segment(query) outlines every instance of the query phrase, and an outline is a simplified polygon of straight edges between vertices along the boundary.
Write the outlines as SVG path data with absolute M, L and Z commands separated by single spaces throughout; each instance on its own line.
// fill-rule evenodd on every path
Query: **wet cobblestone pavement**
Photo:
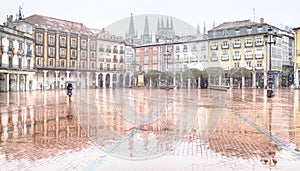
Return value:
M 266 90 L 260 89 L 234 89 L 230 92 L 202 89 L 176 89 L 167 91 L 159 89 L 75 89 L 71 102 L 67 101 L 66 91 L 64 90 L 0 93 L 0 170 L 123 170 L 245 170 L 299 170 L 300 162 L 300 123 L 299 90 L 281 89 L 275 89 L 275 98 L 266 98 Z

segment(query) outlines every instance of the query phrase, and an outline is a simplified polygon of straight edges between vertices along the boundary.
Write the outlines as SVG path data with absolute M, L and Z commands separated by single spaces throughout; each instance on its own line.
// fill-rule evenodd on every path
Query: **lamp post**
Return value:
M 264 36 L 266 44 L 268 45 L 269 50 L 268 54 L 269 52 L 269 64 L 268 62 L 269 67 L 267 75 L 267 97 L 272 97 L 274 96 L 274 92 L 273 92 L 272 88 L 273 80 L 272 82 L 273 76 L 272 78 L 272 73 L 271 69 L 272 71 L 271 58 L 272 54 L 271 53 L 271 47 L 273 43 L 275 46 L 276 42 L 277 34 L 275 33 L 273 33 L 273 29 L 271 27 L 268 29 L 268 33 L 265 35 Z

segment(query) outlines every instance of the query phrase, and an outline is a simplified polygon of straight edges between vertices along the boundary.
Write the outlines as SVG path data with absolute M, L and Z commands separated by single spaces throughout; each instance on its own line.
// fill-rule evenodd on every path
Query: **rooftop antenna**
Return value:
M 253 22 L 255 22 L 255 8 L 253 8 Z

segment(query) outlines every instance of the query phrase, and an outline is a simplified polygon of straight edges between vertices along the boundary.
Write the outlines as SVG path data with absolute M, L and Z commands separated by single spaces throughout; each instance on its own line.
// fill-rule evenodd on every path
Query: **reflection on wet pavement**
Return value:
M 41 91 L 0 93 L 0 170 L 38 170 L 42 169 L 63 170 L 264 170 L 268 169 L 277 170 L 296 170 L 300 159 L 300 125 L 299 90 L 281 89 L 275 90 L 275 98 L 266 98 L 266 91 L 261 89 L 234 89 L 230 92 L 201 89 L 192 89 L 188 90 L 180 89 L 166 91 L 152 89 L 74 89 L 73 102 L 68 102 L 65 91 Z

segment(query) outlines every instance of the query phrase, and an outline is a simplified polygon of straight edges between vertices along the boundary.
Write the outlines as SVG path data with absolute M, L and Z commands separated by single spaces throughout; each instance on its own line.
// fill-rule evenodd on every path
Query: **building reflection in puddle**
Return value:
M 26 159 L 32 161 L 64 154 L 92 146 L 97 146 L 111 155 L 126 159 L 148 159 L 169 153 L 183 155 L 176 152 L 185 144 L 191 142 L 197 149 L 201 148 L 198 153 L 202 154 L 201 150 L 206 150 L 230 158 L 238 158 L 247 160 L 257 160 L 269 167 L 274 167 L 284 159 L 281 155 L 283 148 L 269 137 L 275 137 L 281 142 L 292 147 L 295 151 L 299 150 L 300 142 L 300 119 L 298 91 L 291 92 L 284 90 L 280 93 L 276 92 L 276 98 L 267 99 L 264 90 L 232 90 L 232 92 L 224 92 L 205 90 L 172 90 L 120 89 L 113 91 L 107 89 L 85 90 L 77 89 L 72 98 L 74 102 L 68 103 L 66 98 L 65 91 L 39 91 L 19 93 L 2 93 L 0 104 L 0 155 L 5 155 L 7 161 Z M 225 103 L 254 124 L 252 125 L 228 108 L 223 107 Z M 183 147 L 188 155 L 190 151 Z M 29 152 L 36 155 L 27 156 Z
M 105 151 L 114 156 L 130 159 L 148 159 L 169 153 L 184 141 L 192 141 L 200 138 L 205 142 L 215 129 L 222 115 L 222 109 L 218 105 L 216 99 L 211 97 L 207 92 L 202 94 L 197 90 L 174 90 L 168 91 L 162 90 L 134 89 L 125 89 L 116 91 L 99 90 L 81 93 L 81 100 L 76 102 L 83 107 L 77 110 L 79 122 L 93 142 L 98 145 Z
M 55 91 L 51 92 L 29 92 L 1 93 L 1 96 L 5 94 L 8 98 L 8 102 L 1 101 L 0 122 L 0 155 L 5 155 L 7 160 L 22 160 L 26 159 L 33 161 L 44 158 L 54 157 L 54 156 L 63 154 L 68 150 L 79 150 L 87 146 L 90 146 L 87 139 L 78 122 L 75 112 L 75 107 L 73 103 L 69 103 L 64 99 L 64 95 L 59 91 Z M 28 155 L 28 153 L 35 154 L 33 155 Z

